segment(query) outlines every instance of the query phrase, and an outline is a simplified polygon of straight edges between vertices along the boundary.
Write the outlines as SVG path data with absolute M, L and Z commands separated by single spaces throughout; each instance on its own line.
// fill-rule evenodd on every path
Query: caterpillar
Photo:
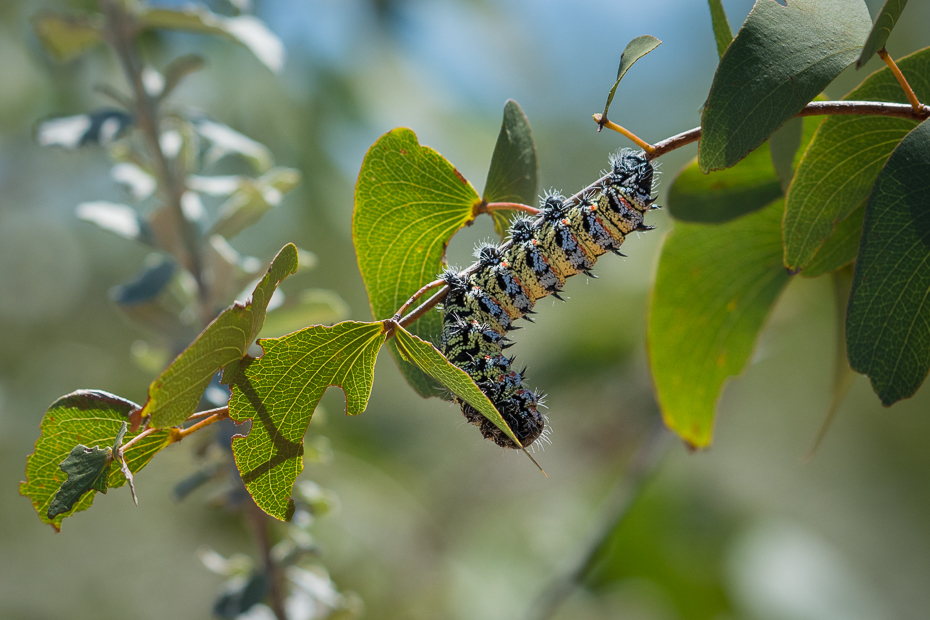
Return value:
M 442 308 L 441 349 L 447 359 L 469 375 L 493 403 L 524 447 L 545 435 L 545 417 L 539 412 L 544 396 L 525 387 L 525 368 L 518 372 L 513 369 L 514 358 L 505 356 L 504 350 L 513 344 L 506 336 L 507 332 L 518 328 L 514 322 L 531 314 L 536 301 L 550 295 L 558 298 L 567 278 L 580 273 L 589 275 L 599 256 L 609 252 L 621 255 L 619 248 L 629 233 L 654 229 L 643 223 L 644 213 L 652 207 L 654 167 L 642 154 L 623 151 L 610 158 L 610 168 L 597 189 L 572 200 L 555 193 L 544 196 L 540 215 L 534 219 L 525 217 L 516 219 L 509 229 L 510 242 L 501 246 L 483 244 L 476 249 L 477 263 L 461 274 L 447 269 L 441 276 L 449 289 Z M 455 397 L 468 423 L 478 426 L 483 436 L 505 449 L 518 447 L 507 435 L 471 406 Z

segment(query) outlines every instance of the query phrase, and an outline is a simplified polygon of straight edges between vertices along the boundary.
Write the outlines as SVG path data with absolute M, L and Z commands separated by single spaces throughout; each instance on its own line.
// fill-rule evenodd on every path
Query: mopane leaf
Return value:
M 874 54 L 884 47 L 908 0 L 886 0 L 863 47 L 856 65 L 857 69 L 870 60 Z
M 780 225 L 784 201 L 778 200 L 764 209 L 723 224 L 707 225 L 678 222 L 664 245 L 658 268 L 649 316 L 648 341 L 651 369 L 665 423 L 693 447 L 706 447 L 712 440 L 715 404 L 726 379 L 743 371 L 770 310 L 789 278 L 781 263 L 781 242 Z
M 47 11 L 40 11 L 32 20 L 34 29 L 43 46 L 55 59 L 64 62 L 75 58 L 88 50 L 104 41 L 102 32 L 103 20 L 101 16 L 85 14 L 77 15 L 64 15 Z
M 504 432 L 515 442 L 518 447 L 522 445 L 493 404 L 474 382 L 467 373 L 449 362 L 434 346 L 411 334 L 402 327 L 398 326 L 395 333 L 399 350 L 406 360 L 414 364 L 460 398 L 468 403 Z
M 732 31 L 723 6 L 721 0 L 709 0 L 713 31 L 718 52 L 718 56 L 722 58 L 727 48 L 732 41 L 733 37 Z
M 107 483 L 110 471 L 110 467 L 114 459 L 113 450 L 109 447 L 102 448 L 98 447 L 90 448 L 79 444 L 72 449 L 68 457 L 60 464 L 60 468 L 68 477 L 55 494 L 47 512 L 47 516 L 50 520 L 71 510 L 81 497 L 89 491 L 107 492 Z
M 297 250 L 293 244 L 287 244 L 276 256 L 264 277 L 255 288 L 251 299 L 245 303 L 237 302 L 222 312 L 172 363 L 150 386 L 146 404 L 134 421 L 150 416 L 152 427 L 162 428 L 179 425 L 193 413 L 205 389 L 216 372 L 224 368 L 224 382 L 230 381 L 239 361 L 247 352 L 261 330 L 267 305 L 278 284 L 297 269 Z
M 774 0 L 758 0 L 720 62 L 702 118 L 702 136 L 699 148 L 699 165 L 704 172 L 730 167 L 760 145 L 781 126 L 817 96 L 841 71 L 855 60 L 871 26 L 868 10 L 862 0 L 788 0 L 786 7 Z
M 173 10 L 157 8 L 147 8 L 139 18 L 140 24 L 145 28 L 179 30 L 205 34 L 220 35 L 239 43 L 248 49 L 264 64 L 275 73 L 282 71 L 285 59 L 285 52 L 283 44 L 267 27 L 262 21 L 251 15 L 243 15 L 232 17 L 227 17 L 216 14 L 203 7 L 190 6 L 180 10 Z
M 924 381 L 930 368 L 930 121 L 924 121 L 903 139 L 893 152 L 879 175 L 866 207 L 863 231 L 847 316 L 846 335 L 850 363 L 853 369 L 869 376 L 874 390 L 886 406 L 913 395 Z
M 833 232 L 836 225 L 865 203 L 878 174 L 893 149 L 918 123 L 907 119 L 872 116 L 830 116 L 822 122 L 810 145 L 803 154 L 787 197 L 784 226 L 785 266 L 794 271 L 804 270 Z M 886 67 L 872 74 L 844 99 L 906 102 L 906 97 L 890 70 Z M 922 101 L 930 98 L 930 47 L 901 59 L 898 65 Z
M 356 415 L 365 409 L 371 390 L 375 360 L 385 338 L 384 326 L 381 322 L 365 323 L 348 321 L 331 326 L 314 326 L 278 339 L 263 339 L 259 342 L 265 353 L 258 359 L 246 358 L 231 385 L 230 416 L 235 421 L 251 420 L 251 429 L 246 437 L 236 436 L 232 445 L 236 463 L 243 481 L 258 506 L 277 519 L 290 520 L 296 507 L 290 497 L 295 479 L 302 470 L 303 438 L 315 408 L 326 389 L 331 385 L 341 387 L 346 394 L 347 414 Z
M 652 51 L 661 44 L 660 40 L 650 35 L 642 35 L 635 38 L 628 43 L 621 56 L 616 80 L 609 93 L 601 119 L 607 119 L 607 114 L 620 82 L 625 74 L 634 63 L 642 57 Z
M 20 484 L 20 493 L 29 497 L 42 521 L 60 529 L 62 519 L 76 512 L 87 509 L 93 501 L 94 493 L 84 494 L 65 512 L 50 518 L 48 514 L 54 496 L 67 479 L 67 474 L 59 467 L 77 445 L 103 449 L 112 447 L 123 425 L 139 406 L 132 402 L 102 391 L 82 390 L 60 398 L 50 406 L 41 423 L 41 435 L 35 445 L 35 452 L 27 458 L 26 480 Z M 171 432 L 166 430 L 149 435 L 125 451 L 128 469 L 134 474 L 142 469 L 156 453 L 171 442 Z M 109 474 L 107 486 L 112 488 L 124 485 L 127 478 L 115 467 Z M 127 442 L 138 433 L 128 432 L 123 439 Z
M 357 181 L 353 219 L 353 238 L 358 262 L 375 320 L 390 318 L 410 296 L 437 277 L 441 270 L 446 246 L 456 231 L 474 218 L 474 209 L 481 200 L 472 185 L 445 159 L 433 149 L 419 144 L 416 136 L 410 129 L 398 128 L 382 136 L 367 152 Z M 424 397 L 440 395 L 443 391 L 423 372 L 401 359 L 392 343 L 390 348 L 409 383 Z M 442 327 L 439 312 L 430 312 L 414 323 L 410 331 L 430 341 L 438 335 Z
M 508 100 L 505 105 L 502 124 L 492 158 L 484 191 L 483 199 L 487 202 L 511 202 L 531 205 L 536 201 L 538 190 L 538 164 L 536 150 L 529 122 L 519 105 L 514 100 Z M 516 211 L 491 211 L 496 232 L 503 238 L 509 228 L 511 218 Z

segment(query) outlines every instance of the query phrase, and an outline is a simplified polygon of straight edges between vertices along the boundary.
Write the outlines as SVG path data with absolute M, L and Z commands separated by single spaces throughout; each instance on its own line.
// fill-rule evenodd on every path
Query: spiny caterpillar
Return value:
M 589 275 L 599 256 L 609 251 L 621 255 L 619 248 L 628 233 L 653 229 L 643 224 L 644 213 L 651 208 L 654 168 L 644 155 L 623 151 L 611 159 L 611 167 L 598 190 L 587 193 L 572 202 L 557 194 L 546 195 L 539 218 L 519 218 L 511 224 L 509 243 L 502 246 L 484 245 L 475 250 L 478 262 L 463 275 L 448 270 L 441 276 L 449 288 L 443 307 L 442 351 L 450 362 L 467 372 L 499 411 L 523 446 L 529 446 L 545 432 L 544 417 L 538 410 L 542 403 L 542 395 L 524 387 L 524 373 L 512 369 L 513 358 L 504 355 L 503 350 L 512 344 L 504 334 L 516 328 L 513 322 L 530 314 L 536 301 L 551 294 L 557 298 L 567 278 L 580 273 Z M 505 448 L 518 448 L 507 435 L 471 406 L 456 398 L 467 421 L 479 427 L 484 437 Z

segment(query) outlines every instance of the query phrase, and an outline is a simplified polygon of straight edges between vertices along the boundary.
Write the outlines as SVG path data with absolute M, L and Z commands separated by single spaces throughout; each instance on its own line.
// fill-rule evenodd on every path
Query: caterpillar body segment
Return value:
M 512 370 L 513 359 L 504 355 L 503 350 L 511 344 L 505 336 L 506 332 L 518 328 L 513 323 L 531 313 L 536 301 L 549 295 L 557 297 L 567 278 L 580 273 L 588 273 L 600 256 L 608 252 L 620 254 L 619 249 L 628 233 L 652 229 L 643 223 L 643 216 L 651 208 L 654 171 L 652 164 L 641 154 L 624 151 L 611 159 L 611 168 L 601 188 L 571 203 L 555 193 L 545 197 L 539 219 L 519 218 L 511 224 L 509 246 L 483 245 L 476 250 L 478 261 L 465 277 L 449 270 L 442 275 L 449 289 L 443 308 L 442 351 L 449 361 L 467 372 L 496 407 L 525 448 L 546 433 L 544 416 L 539 412 L 544 397 L 525 386 L 524 373 Z M 468 404 L 457 399 L 467 421 L 479 427 L 483 436 L 506 448 L 518 447 L 507 435 Z

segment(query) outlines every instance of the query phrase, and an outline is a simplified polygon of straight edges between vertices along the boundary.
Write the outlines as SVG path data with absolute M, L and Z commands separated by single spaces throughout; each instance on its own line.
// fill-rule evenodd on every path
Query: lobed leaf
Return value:
M 874 54 L 884 47 L 908 0 L 886 0 L 873 25 L 856 65 L 857 69 L 870 60 Z
M 706 447 L 712 440 L 715 404 L 727 378 L 740 373 L 748 361 L 759 333 L 773 305 L 789 278 L 781 263 L 780 224 L 784 201 L 778 200 L 761 210 L 720 225 L 677 223 L 665 242 L 659 263 L 649 314 L 648 343 L 652 373 L 660 406 L 667 426 L 694 447 Z
M 260 332 L 269 300 L 282 280 L 297 269 L 297 250 L 293 244 L 287 244 L 277 255 L 262 280 L 257 284 L 249 301 L 245 303 L 237 302 L 222 312 L 172 363 L 149 387 L 148 400 L 134 420 L 150 417 L 152 426 L 156 428 L 175 426 L 186 420 L 195 409 L 204 391 L 217 371 L 224 368 L 224 382 L 229 382 L 238 367 L 238 363 Z
M 733 39 L 732 31 L 723 6 L 721 0 L 709 0 L 713 31 L 718 52 L 718 56 L 722 58 L 727 48 Z
M 846 335 L 850 363 L 853 369 L 868 376 L 885 407 L 915 394 L 930 370 L 930 121 L 924 121 L 904 138 L 894 150 L 880 173 L 866 207 L 862 237 L 847 314 Z
M 757 0 L 744 24 L 720 61 L 702 118 L 702 136 L 699 147 L 699 166 L 704 172 L 731 167 L 759 146 L 823 90 L 841 71 L 855 60 L 872 23 L 863 0 L 788 0 L 786 7 L 774 0 Z
M 419 289 L 436 278 L 443 266 L 445 248 L 455 232 L 473 219 L 475 207 L 482 201 L 471 184 L 445 159 L 433 149 L 419 144 L 416 136 L 410 129 L 398 128 L 382 136 L 367 152 L 360 171 L 356 187 L 352 229 L 356 254 L 374 319 L 388 319 Z M 442 391 L 427 375 L 401 358 L 392 341 L 390 348 L 408 382 L 424 397 L 441 395 Z M 414 323 L 409 331 L 428 340 L 437 337 L 442 326 L 439 312 L 430 312 Z
M 230 417 L 237 422 L 252 420 L 248 436 L 234 438 L 232 448 L 241 477 L 256 504 L 269 514 L 279 519 L 290 520 L 296 507 L 290 497 L 295 479 L 302 470 L 303 438 L 316 405 L 329 385 L 341 387 L 346 394 L 347 414 L 356 415 L 365 409 L 371 391 L 375 359 L 385 339 L 384 325 L 380 322 L 366 323 L 347 321 L 331 326 L 313 326 L 281 338 L 259 340 L 265 352 L 259 359 L 246 358 L 231 385 L 232 395 L 229 403 Z
M 509 99 L 505 105 L 501 129 L 496 143 L 482 197 L 485 202 L 512 202 L 531 205 L 536 201 L 538 192 L 538 163 L 536 149 L 528 119 L 517 102 Z M 491 211 L 496 232 L 503 238 L 508 230 L 515 210 Z
M 493 404 L 474 382 L 466 372 L 452 364 L 432 345 L 409 333 L 402 326 L 397 326 L 395 333 L 398 348 L 406 360 L 412 363 L 477 410 L 505 433 L 518 447 L 522 445 Z
M 32 18 L 33 27 L 44 48 L 58 61 L 65 62 L 74 59 L 95 46 L 104 42 L 103 29 L 103 20 L 101 16 L 89 14 L 67 15 L 60 14 L 49 11 L 41 11 Z
M 27 458 L 26 480 L 20 484 L 20 493 L 29 497 L 41 520 L 60 530 L 62 519 L 90 507 L 94 497 L 93 493 L 83 494 L 68 511 L 49 517 L 49 509 L 55 495 L 69 477 L 60 466 L 78 445 L 93 448 L 109 448 L 113 446 L 118 435 L 131 414 L 140 408 L 137 404 L 106 392 L 94 390 L 82 390 L 62 397 L 49 407 L 40 426 L 41 434 L 35 445 L 34 453 Z M 165 430 L 148 435 L 125 451 L 127 466 L 132 473 L 136 473 L 146 465 L 154 455 L 171 442 L 171 431 Z M 122 486 L 127 480 L 118 468 L 109 472 L 107 486 L 113 488 Z M 127 441 L 137 434 L 130 432 L 124 437 Z
M 621 55 L 616 81 L 610 90 L 604 110 L 602 115 L 602 119 L 607 119 L 607 113 L 614 97 L 618 86 L 624 75 L 635 62 L 656 48 L 661 44 L 660 40 L 650 35 L 642 35 L 635 38 L 628 43 Z
M 866 202 L 879 172 L 895 146 L 918 124 L 915 120 L 869 116 L 831 116 L 824 120 L 801 159 L 787 198 L 784 226 L 784 263 L 790 270 L 803 272 L 833 233 L 836 226 Z M 890 69 L 886 67 L 869 76 L 843 99 L 882 101 L 905 103 L 907 99 Z M 898 64 L 919 97 L 924 100 L 930 99 L 930 47 L 901 59 Z
M 179 10 L 173 10 L 161 8 L 146 8 L 138 18 L 141 28 L 180 30 L 203 34 L 210 34 L 223 36 L 246 47 L 264 64 L 276 74 L 283 69 L 285 54 L 283 43 L 262 21 L 251 15 L 228 17 L 216 14 L 203 7 L 197 6 L 189 6 Z

